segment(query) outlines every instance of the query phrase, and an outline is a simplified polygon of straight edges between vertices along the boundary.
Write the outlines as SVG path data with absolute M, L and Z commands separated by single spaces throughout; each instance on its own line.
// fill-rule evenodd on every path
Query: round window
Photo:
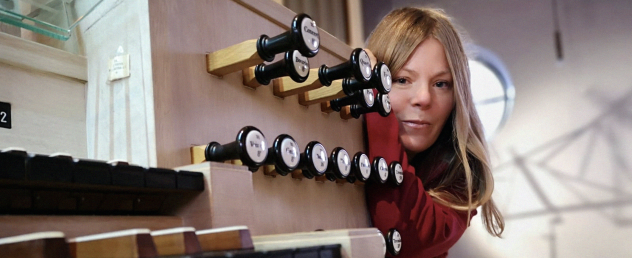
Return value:
M 474 102 L 483 127 L 485 136 L 488 141 L 492 139 L 505 122 L 512 110 L 514 101 L 515 94 L 514 87 L 509 74 L 506 68 L 499 58 L 490 51 L 476 46 L 476 55 L 469 60 L 470 73 L 471 77 L 471 89 Z

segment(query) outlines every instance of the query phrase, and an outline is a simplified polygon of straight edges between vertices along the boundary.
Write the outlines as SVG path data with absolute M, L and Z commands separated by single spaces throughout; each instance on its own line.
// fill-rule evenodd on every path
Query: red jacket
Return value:
M 430 171 L 421 171 L 425 168 L 418 168 L 417 174 L 414 167 L 410 165 L 398 137 L 398 126 L 395 116 L 391 115 L 385 118 L 376 113 L 365 114 L 368 145 L 368 154 L 372 161 L 375 156 L 383 156 L 389 164 L 393 161 L 400 161 L 404 170 L 404 181 L 399 187 L 369 182 L 366 186 L 367 204 L 373 225 L 386 234 L 392 227 L 398 230 L 402 237 L 402 248 L 398 257 L 406 258 L 411 257 L 446 257 L 448 251 L 462 235 L 467 227 L 467 212 L 460 212 L 434 202 L 430 196 L 425 190 L 421 177 L 431 181 L 447 169 L 448 164 L 439 164 Z M 472 216 L 477 212 L 473 209 Z

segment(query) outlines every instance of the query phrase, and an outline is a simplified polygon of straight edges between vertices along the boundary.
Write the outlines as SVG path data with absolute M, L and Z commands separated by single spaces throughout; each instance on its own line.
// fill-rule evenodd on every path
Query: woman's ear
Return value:
M 371 63 L 371 67 L 373 67 L 377 64 L 377 60 L 373 53 L 368 49 L 366 48 L 364 48 L 365 51 L 368 55 L 370 59 Z

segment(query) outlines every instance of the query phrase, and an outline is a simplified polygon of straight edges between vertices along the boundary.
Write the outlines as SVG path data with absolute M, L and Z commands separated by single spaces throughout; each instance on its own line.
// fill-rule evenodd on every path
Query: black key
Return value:
M 52 157 L 41 155 L 36 155 L 27 160 L 27 172 L 26 172 L 28 180 L 56 182 L 72 182 L 72 171 L 73 163 L 72 158 L 65 156 Z
M 112 185 L 120 186 L 133 187 L 144 188 L 145 184 L 145 169 L 142 167 L 128 164 L 123 162 L 120 162 L 113 165 L 112 170 Z
M 83 184 L 104 185 L 111 185 L 112 183 L 111 175 L 112 167 L 111 165 L 101 161 L 85 160 L 79 160 L 75 162 L 73 170 L 73 179 L 75 183 Z
M 0 179 L 24 180 L 26 173 L 26 161 L 28 157 L 26 152 L 18 151 L 13 151 L 11 152 L 0 152 Z
M 161 168 L 147 168 L 145 175 L 145 187 L 150 188 L 157 188 L 176 189 L 176 173 L 174 170 Z

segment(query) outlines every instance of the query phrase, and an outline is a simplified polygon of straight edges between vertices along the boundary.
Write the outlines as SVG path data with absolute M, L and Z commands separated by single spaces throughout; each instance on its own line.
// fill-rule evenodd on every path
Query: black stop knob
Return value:
M 351 174 L 353 175 L 354 179 L 363 182 L 365 182 L 370 178 L 371 174 L 371 163 L 369 157 L 365 154 L 361 152 L 359 152 L 354 155 L 352 162 Z
M 259 56 L 264 60 L 269 62 L 273 60 L 276 54 L 292 50 L 298 50 L 303 56 L 312 57 L 316 55 L 319 51 L 319 32 L 315 22 L 306 14 L 299 14 L 294 17 L 289 30 L 277 36 L 271 38 L 264 34 L 259 39 L 256 45 Z
M 376 182 L 384 184 L 388 179 L 389 173 L 388 169 L 388 165 L 386 161 L 383 157 L 378 156 L 376 157 L 375 157 L 371 165 L 371 178 Z
M 400 186 L 402 183 L 404 179 L 403 168 L 400 162 L 397 161 L 393 161 L 389 166 L 388 172 L 389 171 L 388 181 L 391 185 L 396 186 Z
M 268 150 L 268 156 L 264 164 L 271 165 L 275 165 L 275 169 L 279 175 L 285 176 L 295 169 L 299 166 L 300 158 L 300 150 L 298 145 L 294 139 L 290 136 L 286 134 L 281 134 L 275 138 L 272 146 Z
M 316 141 L 312 141 L 306 146 L 305 150 L 301 155 L 299 167 L 302 171 L 304 176 L 310 179 L 315 177 L 324 175 L 326 173 L 328 166 L 328 155 L 326 150 L 322 144 Z
M 348 177 L 351 171 L 351 159 L 347 151 L 340 147 L 336 147 L 332 152 L 329 158 L 329 162 L 327 174 L 327 179 L 331 181 L 335 181 L 335 179 L 344 179 Z
M 387 250 L 391 255 L 396 256 L 400 253 L 402 246 L 402 242 L 401 235 L 397 230 L 393 228 L 394 229 L 390 229 L 385 237 L 386 242 Z
M 355 48 L 352 52 L 349 60 L 333 67 L 329 67 L 323 64 L 319 69 L 319 80 L 323 86 L 330 86 L 333 81 L 349 77 L 353 77 L 357 80 L 364 83 L 368 82 L 372 77 L 370 59 L 366 51 L 360 48 Z
M 305 57 L 297 50 L 285 52 L 284 59 L 268 65 L 264 64 L 260 64 L 255 67 L 255 77 L 258 82 L 263 85 L 268 85 L 272 79 L 290 75 L 289 76 L 292 80 L 299 83 L 303 82 L 309 77 L 309 60 Z
M 207 161 L 216 161 L 220 162 L 235 159 L 240 159 L 244 165 L 248 166 L 250 171 L 255 171 L 263 164 L 267 157 L 268 152 L 265 138 L 259 129 L 252 126 L 244 126 L 238 133 L 235 141 L 227 144 L 222 145 L 217 142 L 212 142 L 208 144 L 205 150 L 205 157 Z

